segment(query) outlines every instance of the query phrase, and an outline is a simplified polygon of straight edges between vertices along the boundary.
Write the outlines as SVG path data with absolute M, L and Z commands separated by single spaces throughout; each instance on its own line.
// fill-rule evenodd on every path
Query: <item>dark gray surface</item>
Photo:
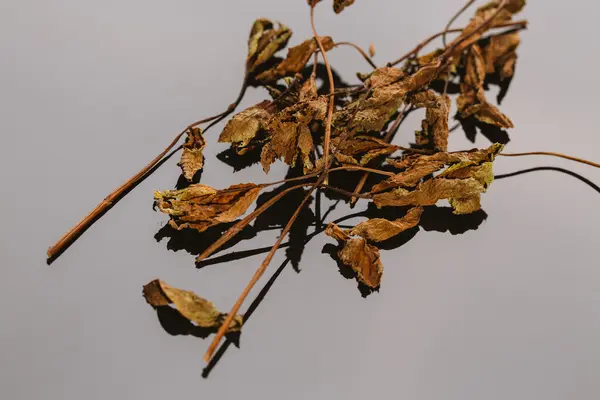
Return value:
M 234 99 L 241 81 L 248 29 L 256 16 L 282 20 L 294 30 L 293 44 L 310 35 L 306 1 L 185 1 L 131 0 L 107 1 L 0 1 L 0 108 L 2 199 L 0 302 L 0 384 L 3 399 L 146 399 L 175 398 L 358 399 L 367 397 L 409 399 L 597 399 L 600 395 L 600 268 L 597 260 L 600 192 L 561 172 L 541 171 L 496 181 L 482 200 L 488 217 L 478 230 L 459 235 L 422 231 L 400 249 L 381 252 L 386 271 L 380 293 L 362 299 L 354 282 L 341 277 L 332 259 L 319 253 L 328 239 L 322 236 L 307 244 L 299 275 L 287 266 L 245 328 L 240 349 L 230 347 L 207 380 L 202 378 L 202 356 L 210 340 L 166 334 L 141 295 L 141 286 L 157 276 L 176 286 L 193 290 L 228 310 L 264 255 L 196 270 L 189 253 L 169 251 L 152 237 L 167 219 L 151 209 L 153 189 L 172 188 L 180 172 L 173 158 L 116 206 L 50 267 L 45 265 L 44 250 L 112 190 L 159 152 L 185 124 L 220 111 Z M 576 1 L 569 3 L 532 1 L 523 15 L 531 21 L 530 29 L 524 33 L 516 77 L 502 109 L 516 122 L 507 151 L 551 150 L 598 160 L 598 42 L 596 36 L 598 8 L 595 2 Z M 374 41 L 379 64 L 399 56 L 423 38 L 440 29 L 463 1 L 410 1 L 358 0 L 356 5 L 336 17 L 325 0 L 317 9 L 319 33 L 367 46 Z M 274 180 L 284 173 L 281 167 L 265 178 L 257 166 L 234 175 L 213 156 L 226 147 L 215 143 L 218 128 L 208 134 L 207 166 L 202 183 L 219 187 L 245 180 Z M 600 184 L 600 170 L 553 158 L 498 159 L 496 173 L 507 173 L 536 166 L 557 166 L 579 173 Z M 352 81 L 354 71 L 368 71 L 368 65 L 349 48 L 331 51 L 331 60 Z M 277 235 L 272 230 L 236 247 L 243 250 L 271 244 Z M 403 125 L 398 141 L 406 143 L 420 122 L 417 114 Z M 451 135 L 451 149 L 472 148 L 460 130 Z M 263 99 L 264 90 L 251 90 L 243 106 Z M 284 260 L 284 251 L 278 252 L 262 284 Z M 476 146 L 487 146 L 489 141 L 478 135 Z

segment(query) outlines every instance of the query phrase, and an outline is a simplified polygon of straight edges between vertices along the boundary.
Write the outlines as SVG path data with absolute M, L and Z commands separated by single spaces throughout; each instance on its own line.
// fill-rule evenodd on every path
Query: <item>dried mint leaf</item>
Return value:
M 197 171 L 203 168 L 203 150 L 206 145 L 201 129 L 194 127 L 187 132 L 187 138 L 184 144 L 180 162 L 179 164 L 182 170 L 184 177 L 190 182 Z
M 426 116 L 422 123 L 422 130 L 416 132 L 416 141 L 418 145 L 430 147 L 439 151 L 447 151 L 449 131 L 448 122 L 448 118 L 450 110 L 450 98 L 446 95 L 438 95 L 432 90 L 428 90 L 419 92 L 412 96 L 409 101 L 415 107 L 426 107 Z
M 485 96 L 484 85 L 486 70 L 485 63 L 480 46 L 474 43 L 467 52 L 465 73 L 460 86 L 461 93 L 457 100 L 457 106 L 459 115 L 462 119 L 467 118 L 472 115 L 477 119 L 482 122 L 504 128 L 512 128 L 514 123 L 495 106 L 488 103 Z
M 325 233 L 338 241 L 341 247 L 337 254 L 341 262 L 350 267 L 357 275 L 358 280 L 370 288 L 375 289 L 380 286 L 383 270 L 383 266 L 380 259 L 379 250 L 374 246 L 367 243 L 366 239 L 359 237 L 353 237 L 349 235 L 332 222 L 326 229 Z
M 222 190 L 217 190 L 209 186 L 201 184 L 196 184 L 180 190 L 155 191 L 154 196 L 159 210 L 171 216 L 169 225 L 178 230 L 189 228 L 195 229 L 201 232 L 212 226 L 233 221 L 245 213 L 248 208 L 256 199 L 263 187 L 251 183 L 234 185 Z
M 203 328 L 219 328 L 224 321 L 227 315 L 218 311 L 215 307 L 212 302 L 202 298 L 190 291 L 178 289 L 167 284 L 163 281 L 157 279 L 150 282 L 143 287 L 143 294 L 147 302 L 154 307 L 166 306 L 172 304 L 185 318 Z M 240 331 L 243 323 L 242 316 L 236 315 L 231 322 L 228 328 L 227 332 L 233 332 Z
M 366 80 L 365 86 L 371 90 L 371 94 L 366 101 L 356 100 L 334 114 L 334 126 L 348 124 L 348 128 L 353 128 L 359 131 L 380 131 L 404 101 L 407 94 L 421 89 L 427 85 L 436 77 L 441 61 L 437 60 L 424 66 L 411 75 L 407 75 L 400 69 L 389 67 L 379 68 Z
M 231 143 L 233 148 L 239 156 L 255 148 L 255 141 L 260 131 L 265 129 L 268 122 L 272 115 L 272 102 L 266 100 L 246 109 L 235 115 L 231 119 L 224 128 L 218 139 L 219 142 Z
M 268 121 L 267 128 L 269 141 L 263 148 L 261 155 L 261 162 L 264 171 L 268 173 L 271 165 L 277 159 L 281 159 L 287 164 L 294 167 L 298 157 L 300 157 L 305 171 L 313 169 L 314 165 L 312 160 L 314 147 L 311 131 L 308 125 L 314 121 L 321 121 L 325 119 L 327 110 L 327 98 L 323 96 L 312 100 L 300 102 L 277 113 Z
M 377 193 L 392 188 L 401 187 L 408 188 L 416 186 L 422 179 L 440 170 L 446 165 L 451 165 L 443 173 L 437 176 L 441 177 L 459 170 L 469 167 L 493 162 L 497 154 L 502 151 L 504 145 L 496 143 L 486 149 L 480 149 L 464 152 L 440 152 L 430 155 L 412 155 L 401 160 L 397 161 L 388 159 L 388 163 L 398 168 L 404 168 L 405 170 L 372 187 L 372 192 Z M 467 176 L 451 176 L 458 178 Z
M 514 71 L 517 58 L 516 50 L 520 43 L 520 37 L 518 31 L 492 36 L 488 44 L 483 50 L 487 74 L 492 74 L 497 73 L 501 81 L 510 78 L 514 75 Z
M 274 23 L 267 19 L 261 18 L 255 21 L 251 29 L 248 41 L 248 52 L 246 66 L 247 72 L 250 73 L 270 59 L 274 54 L 286 46 L 293 32 L 287 26 L 277 23 L 276 29 Z
M 372 242 L 381 242 L 389 239 L 401 233 L 418 225 L 421 216 L 423 212 L 423 207 L 413 207 L 402 217 L 393 221 L 382 218 L 375 218 L 362 222 L 347 232 L 350 235 L 360 236 Z
M 336 149 L 335 157 L 340 163 L 344 164 L 365 165 L 375 158 L 384 155 L 389 155 L 396 151 L 398 147 L 390 144 L 380 139 L 365 135 L 358 135 L 351 138 L 343 140 L 340 136 L 333 138 L 331 142 Z
M 345 7 L 347 7 L 353 4 L 355 0 L 334 0 L 333 4 L 333 8 L 335 13 L 339 13 L 343 11 Z
M 263 72 L 257 75 L 256 79 L 261 82 L 271 82 L 283 77 L 293 75 L 301 71 L 310 59 L 314 52 L 318 49 L 318 45 L 315 39 L 311 38 L 294 47 L 288 49 L 288 53 L 286 58 L 274 67 Z M 334 43 L 331 37 L 328 36 L 319 37 L 326 52 L 334 48 Z

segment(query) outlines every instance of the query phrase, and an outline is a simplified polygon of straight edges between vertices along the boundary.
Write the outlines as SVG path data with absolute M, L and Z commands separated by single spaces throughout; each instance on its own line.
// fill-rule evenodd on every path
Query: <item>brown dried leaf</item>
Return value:
M 191 181 L 196 172 L 203 168 L 203 150 L 206 144 L 202 134 L 202 129 L 194 127 L 187 132 L 187 139 L 183 146 L 183 150 L 179 164 L 182 169 L 183 176 L 189 181 Z
M 488 103 L 486 99 L 483 86 L 486 73 L 486 68 L 483 56 L 482 51 L 478 45 L 474 44 L 467 52 L 465 74 L 461 83 L 461 93 L 457 100 L 457 106 L 460 117 L 464 119 L 472 115 L 482 122 L 494 125 L 503 128 L 513 128 L 512 121 L 495 106 Z
M 154 195 L 158 208 L 163 212 L 172 216 L 169 225 L 178 230 L 186 228 L 192 228 L 201 232 L 212 226 L 233 221 L 245 213 L 248 208 L 257 198 L 263 186 L 249 183 L 234 185 L 222 190 L 217 190 L 211 187 L 200 184 L 191 185 L 185 189 L 177 190 L 155 191 Z
M 173 287 L 160 280 L 156 279 L 147 284 L 143 288 L 143 293 L 146 300 L 151 306 L 155 307 L 166 306 L 172 303 L 180 314 L 200 327 L 218 329 L 222 324 L 227 316 L 227 314 L 220 313 L 211 302 L 198 296 L 194 292 L 178 289 Z M 236 315 L 231 322 L 226 332 L 233 332 L 240 331 L 243 323 L 243 319 L 241 315 Z
M 253 148 L 252 142 L 257 136 L 260 131 L 265 129 L 268 122 L 272 115 L 271 110 L 271 102 L 266 100 L 246 109 L 235 115 L 228 122 L 220 135 L 218 141 L 232 144 L 232 148 L 236 150 L 237 154 L 242 155 Z
M 360 282 L 373 289 L 380 286 L 383 270 L 383 266 L 380 259 L 379 252 L 377 248 L 367 243 L 366 239 L 359 237 L 350 237 L 332 222 L 328 226 L 325 233 L 339 241 L 342 248 L 337 252 L 340 261 L 351 268 L 357 273 L 357 277 Z
M 288 53 L 286 58 L 276 66 L 259 74 L 256 78 L 258 81 L 265 82 L 271 82 L 283 77 L 293 75 L 301 71 L 310 59 L 313 54 L 318 48 L 318 46 L 314 38 L 307 40 L 296 46 L 288 49 Z M 334 48 L 334 43 L 331 37 L 328 36 L 319 37 L 326 52 Z
M 327 97 L 319 97 L 319 98 L 298 103 L 292 106 L 286 108 L 273 116 L 267 125 L 270 141 L 268 147 L 266 145 L 261 154 L 261 161 L 264 171 L 269 172 L 269 166 L 277 159 L 281 159 L 287 164 L 294 167 L 298 156 L 300 156 L 302 160 L 305 172 L 314 168 L 311 158 L 314 150 L 314 146 L 311 133 L 308 125 L 314 121 L 320 121 L 325 118 L 327 109 Z
M 355 0 L 334 0 L 333 7 L 335 13 L 340 13 L 344 8 L 349 6 L 353 4 Z
M 497 72 L 501 80 L 512 77 L 514 73 L 514 69 L 517 57 L 516 50 L 520 43 L 520 37 L 518 31 L 492 36 L 488 44 L 483 50 L 487 74 L 492 74 Z
M 410 97 L 410 101 L 414 107 L 426 107 L 426 116 L 422 123 L 422 130 L 417 137 L 417 144 L 426 146 L 429 145 L 439 151 L 447 151 L 448 139 L 449 134 L 448 119 L 450 108 L 450 98 L 446 95 L 437 95 L 432 89 L 427 91 L 419 92 Z
M 414 207 L 407 211 L 407 212 L 403 217 L 393 221 L 381 218 L 374 218 L 360 223 L 349 231 L 349 235 L 353 235 L 360 236 L 372 242 L 381 242 L 389 239 L 401 233 L 418 225 L 423 209 L 422 207 Z
M 331 142 L 337 150 L 335 157 L 340 163 L 349 164 L 365 165 L 375 158 L 384 155 L 389 155 L 396 151 L 398 147 L 390 144 L 380 139 L 374 137 L 363 135 L 359 135 L 344 140 L 340 137 L 333 138 Z
M 371 96 L 364 101 L 358 99 L 334 114 L 334 125 L 339 126 L 347 124 L 349 128 L 353 128 L 360 132 L 367 131 L 380 131 L 391 117 L 403 103 L 406 95 L 412 92 L 422 89 L 434 79 L 441 64 L 441 60 L 434 60 L 433 62 L 424 66 L 411 75 L 407 75 L 400 69 L 389 67 L 379 68 L 374 71 L 365 82 L 365 86 L 373 91 Z
M 293 32 L 287 26 L 277 23 L 277 28 L 275 28 L 273 22 L 267 19 L 261 18 L 255 21 L 251 30 L 248 41 L 248 51 L 246 67 L 248 73 L 253 72 L 256 68 L 270 59 L 278 51 L 287 45 L 287 43 Z

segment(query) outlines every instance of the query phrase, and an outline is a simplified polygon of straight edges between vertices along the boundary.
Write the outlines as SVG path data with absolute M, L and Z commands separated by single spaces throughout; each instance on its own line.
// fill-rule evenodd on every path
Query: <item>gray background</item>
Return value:
M 488 217 L 478 230 L 459 235 L 421 231 L 402 248 L 381 253 L 386 270 L 381 291 L 363 300 L 354 282 L 341 277 L 334 262 L 320 250 L 329 239 L 321 236 L 307 244 L 299 275 L 287 266 L 245 328 L 240 349 L 231 346 L 206 380 L 202 378 L 202 356 L 210 340 L 167 334 L 141 295 L 141 286 L 158 276 L 172 285 L 196 291 L 228 310 L 264 255 L 196 270 L 190 253 L 170 251 L 152 237 L 168 218 L 151 210 L 152 190 L 172 188 L 179 174 L 175 156 L 101 219 L 49 268 L 45 262 L 45 250 L 114 188 L 158 153 L 185 124 L 223 110 L 234 98 L 240 85 L 248 31 L 255 17 L 263 16 L 287 23 L 295 32 L 291 45 L 311 36 L 306 1 L 202 1 L 122 0 L 114 1 L 4 0 L 0 2 L 0 111 L 2 196 L 0 294 L 0 385 L 3 399 L 265 398 L 269 399 L 382 398 L 419 399 L 597 399 L 600 395 L 600 267 L 597 261 L 600 193 L 576 179 L 560 172 L 540 171 L 496 181 L 482 200 Z M 531 1 L 523 15 L 530 20 L 530 29 L 524 32 L 516 76 L 502 109 L 516 122 L 507 151 L 555 150 L 598 161 L 598 75 L 597 5 L 590 1 L 556 2 Z M 326 0 L 316 10 L 319 32 L 366 46 L 375 42 L 379 65 L 402 54 L 426 36 L 441 29 L 463 2 L 438 0 L 402 1 L 360 0 L 340 16 L 335 16 Z M 284 175 L 280 166 L 265 178 L 256 166 L 235 175 L 213 156 L 226 148 L 214 142 L 221 126 L 208 133 L 207 166 L 201 182 L 218 187 L 249 180 L 272 181 Z M 600 171 L 572 162 L 544 157 L 496 160 L 496 173 L 507 173 L 536 166 L 563 166 L 600 184 Z M 368 71 L 368 65 L 349 47 L 330 52 L 332 61 L 351 82 L 356 71 Z M 408 143 L 422 116 L 417 112 L 402 126 L 397 143 Z M 246 250 L 271 244 L 277 235 L 273 230 L 235 247 Z M 451 135 L 451 150 L 473 147 L 461 130 Z M 259 101 L 267 95 L 262 89 L 249 91 L 242 107 Z M 263 282 L 286 258 L 280 250 Z M 489 142 L 478 134 L 476 146 L 487 146 Z

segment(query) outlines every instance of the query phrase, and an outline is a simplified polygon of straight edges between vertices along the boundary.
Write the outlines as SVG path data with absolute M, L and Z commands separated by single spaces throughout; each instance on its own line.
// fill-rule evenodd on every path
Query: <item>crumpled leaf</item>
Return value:
M 300 156 L 305 172 L 314 168 L 312 160 L 314 145 L 311 132 L 308 126 L 311 122 L 324 120 L 326 116 L 327 106 L 327 97 L 320 97 L 316 99 L 300 102 L 292 106 L 286 108 L 273 116 L 268 123 L 267 128 L 270 140 L 263 148 L 261 155 L 261 162 L 264 171 L 268 173 L 271 165 L 276 159 L 281 159 L 287 164 L 293 167 Z
M 231 143 L 233 148 L 238 155 L 242 155 L 251 150 L 255 147 L 257 137 L 260 131 L 265 129 L 268 122 L 272 115 L 272 102 L 266 100 L 246 109 L 235 115 L 228 122 L 224 128 L 218 139 L 219 142 Z
M 423 209 L 422 207 L 413 207 L 402 217 L 393 221 L 382 218 L 373 218 L 360 223 L 356 226 L 348 231 L 346 232 L 350 235 L 360 236 L 372 242 L 381 242 L 389 239 L 401 233 L 418 225 Z
M 484 187 L 476 178 L 458 179 L 432 178 L 418 185 L 417 188 L 411 191 L 401 188 L 396 188 L 389 192 L 380 193 L 373 196 L 373 200 L 377 207 L 388 206 L 422 206 L 435 205 L 439 200 L 446 199 L 461 199 L 474 197 L 485 191 Z
M 325 233 L 338 241 L 341 247 L 337 254 L 341 262 L 350 267 L 357 275 L 357 280 L 370 288 L 375 289 L 380 286 L 383 269 L 383 265 L 380 259 L 379 251 L 375 246 L 369 245 L 364 237 L 352 237 L 346 233 L 334 223 L 330 223 L 326 229 Z
M 517 58 L 516 50 L 520 43 L 520 36 L 518 31 L 492 36 L 488 44 L 483 48 L 486 70 L 487 75 L 497 73 L 501 81 L 510 78 L 514 75 L 514 71 Z
M 212 226 L 233 221 L 245 213 L 248 208 L 256 199 L 263 187 L 251 183 L 234 185 L 222 190 L 217 190 L 209 186 L 201 184 L 196 184 L 180 190 L 155 191 L 154 196 L 159 210 L 171 216 L 169 225 L 178 230 L 189 228 L 195 229 L 201 232 Z
M 439 151 L 447 151 L 449 131 L 448 123 L 448 119 L 450 108 L 450 98 L 446 95 L 437 95 L 433 90 L 421 91 L 410 97 L 410 103 L 416 107 L 426 107 L 426 116 L 422 123 L 422 130 L 416 132 L 416 142 L 418 145 L 430 147 Z
M 343 125 L 347 123 L 349 128 L 354 128 L 358 131 L 380 131 L 391 117 L 403 103 L 407 94 L 419 90 L 427 85 L 435 78 L 441 63 L 439 59 L 422 67 L 411 75 L 407 75 L 401 69 L 390 67 L 379 68 L 374 71 L 365 82 L 365 86 L 372 92 L 370 97 L 364 101 L 358 100 L 351 103 L 334 115 L 334 125 Z
M 343 11 L 344 8 L 349 6 L 353 4 L 355 0 L 334 0 L 333 7 L 335 13 L 339 13 Z
M 278 23 L 275 29 L 274 23 L 267 19 L 261 18 L 255 21 L 251 30 L 248 41 L 248 52 L 246 66 L 247 72 L 250 73 L 270 59 L 274 54 L 287 45 L 287 43 L 293 32 L 285 25 Z
M 190 291 L 178 289 L 167 284 L 163 281 L 157 279 L 150 282 L 143 287 L 143 293 L 146 300 L 153 307 L 167 306 L 172 303 L 180 314 L 200 327 L 217 329 L 222 325 L 226 318 L 227 314 L 222 313 L 216 309 L 212 302 L 202 298 Z M 240 331 L 243 323 L 243 319 L 241 315 L 236 315 L 231 322 L 226 332 L 233 332 Z
M 389 155 L 396 151 L 398 147 L 390 144 L 380 139 L 374 137 L 363 135 L 359 135 L 343 140 L 340 136 L 333 138 L 331 142 L 336 149 L 335 157 L 340 163 L 345 164 L 365 165 L 375 158 L 384 155 Z
M 301 71 L 310 59 L 313 54 L 319 47 L 314 38 L 311 38 L 294 47 L 288 48 L 288 53 L 286 58 L 274 67 L 263 72 L 257 75 L 256 79 L 261 82 L 270 82 L 286 76 L 290 76 Z M 331 37 L 327 36 L 322 36 L 320 39 L 325 51 L 329 51 L 334 47 L 334 43 Z
M 202 134 L 202 129 L 194 127 L 187 132 L 187 138 L 184 144 L 180 162 L 179 164 L 182 169 L 183 175 L 190 182 L 197 171 L 203 168 L 203 150 L 206 144 Z
M 503 148 L 502 144 L 496 143 L 486 149 L 475 150 L 464 152 L 440 152 L 429 155 L 412 155 L 398 161 L 387 159 L 388 163 L 398 168 L 405 168 L 405 170 L 372 187 L 372 192 L 377 193 L 391 188 L 400 187 L 408 188 L 416 186 L 422 179 L 441 169 L 446 165 L 451 165 L 448 169 L 438 176 L 442 177 L 462 169 L 473 166 L 478 166 L 486 162 L 491 164 L 495 157 Z M 467 177 L 468 176 L 451 175 L 450 177 L 457 178 Z
M 477 119 L 482 122 L 504 128 L 512 128 L 514 123 L 495 106 L 488 103 L 486 99 L 483 85 L 485 80 L 486 68 L 481 49 L 476 43 L 467 51 L 465 74 L 461 83 L 461 93 L 457 100 L 457 106 L 460 118 L 467 118 L 472 115 Z
M 504 147 L 500 144 L 494 144 L 487 149 L 468 152 L 444 153 L 443 152 L 411 159 L 411 164 L 406 170 L 373 187 L 373 201 L 377 207 L 388 206 L 426 206 L 436 204 L 439 200 L 448 199 L 456 214 L 465 214 L 480 210 L 480 194 L 485 192 L 494 178 L 492 167 L 492 163 L 495 157 Z M 445 170 L 435 177 L 419 183 L 421 179 L 440 169 L 444 164 L 452 164 Z M 376 192 L 393 188 L 393 190 L 383 193 Z M 404 188 L 416 186 L 415 190 L 408 190 Z

